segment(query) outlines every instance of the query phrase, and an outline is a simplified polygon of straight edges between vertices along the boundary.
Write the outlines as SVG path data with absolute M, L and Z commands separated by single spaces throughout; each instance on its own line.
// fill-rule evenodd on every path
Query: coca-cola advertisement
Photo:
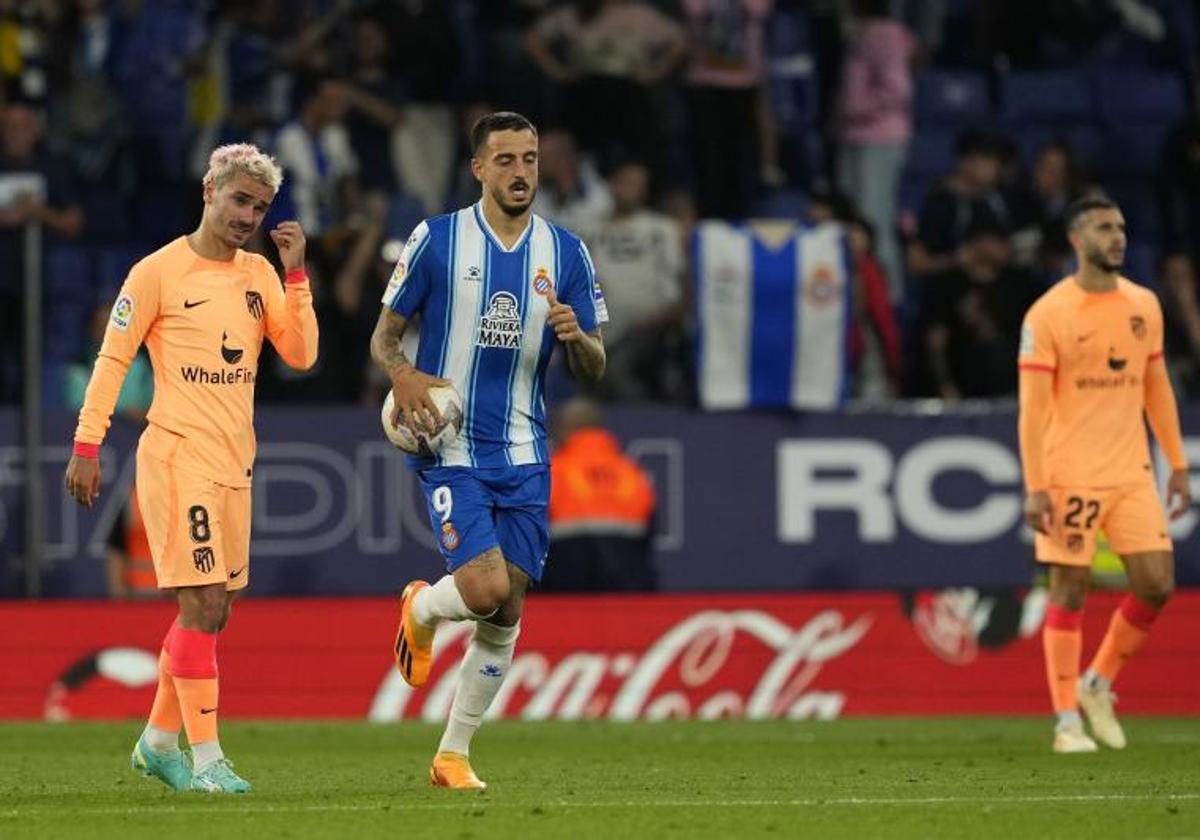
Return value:
M 960 589 L 896 594 L 715 595 L 709 596 L 532 596 L 528 601 L 514 665 L 488 714 L 494 717 L 537 719 L 790 718 L 830 719 L 854 714 L 1043 714 L 1048 708 L 1039 636 L 1046 601 L 1041 591 L 989 593 Z M 219 645 L 222 714 L 227 717 L 367 718 L 377 722 L 444 719 L 453 695 L 459 659 L 472 631 L 471 623 L 445 624 L 438 632 L 433 673 L 427 686 L 414 692 L 400 679 L 389 656 L 398 612 L 393 599 L 250 599 L 238 603 Z M 13 602 L 0 607 L 0 718 L 64 720 L 145 716 L 154 691 L 158 645 L 176 610 L 170 603 Z M 1200 654 L 1200 594 L 1177 594 L 1159 621 L 1147 646 L 1127 667 L 1120 680 L 1122 712 L 1193 715 L 1200 706 L 1200 677 L 1193 666 Z M 1118 596 L 1098 593 L 1089 599 L 1085 621 L 1085 658 L 1098 645 Z

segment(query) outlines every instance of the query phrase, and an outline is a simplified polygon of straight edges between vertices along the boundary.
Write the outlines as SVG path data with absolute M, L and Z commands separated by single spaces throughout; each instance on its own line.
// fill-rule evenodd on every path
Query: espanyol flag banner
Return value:
M 760 407 L 787 407 L 806 410 L 836 408 L 845 399 L 848 387 L 848 346 L 852 285 L 848 245 L 842 226 L 832 223 L 809 228 L 787 221 L 735 223 L 704 221 L 694 230 L 692 246 L 697 299 L 699 396 L 703 408 L 714 410 Z

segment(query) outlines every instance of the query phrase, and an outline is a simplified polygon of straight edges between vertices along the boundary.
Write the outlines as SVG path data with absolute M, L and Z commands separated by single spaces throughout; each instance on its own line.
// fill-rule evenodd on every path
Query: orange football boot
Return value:
M 414 688 L 421 687 L 428 680 L 432 662 L 432 652 L 435 629 L 417 622 L 413 614 L 413 603 L 415 596 L 420 590 L 429 586 L 428 582 L 417 580 L 409 583 L 403 591 L 400 598 L 401 615 L 394 645 L 394 655 L 397 668 L 407 683 Z
M 432 786 L 463 790 L 486 790 L 487 784 L 478 778 L 471 767 L 467 755 L 453 752 L 440 752 L 435 755 L 430 770 L 430 782 Z

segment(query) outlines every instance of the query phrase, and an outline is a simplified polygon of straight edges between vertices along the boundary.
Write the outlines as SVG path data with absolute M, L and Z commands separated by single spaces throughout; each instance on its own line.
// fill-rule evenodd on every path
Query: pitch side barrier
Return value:
M 1039 589 L 1009 600 L 955 590 L 907 597 L 883 593 L 629 595 L 623 596 L 540 596 L 527 601 L 516 658 L 487 715 L 528 720 L 655 720 L 667 718 L 832 719 L 845 715 L 1000 714 L 1049 715 L 1039 633 L 1046 603 Z M 446 719 L 470 625 L 446 623 L 438 633 L 431 680 L 416 692 L 403 683 L 391 660 L 396 604 L 390 597 L 290 599 L 251 597 L 240 603 L 221 641 L 221 677 L 234 689 L 221 696 L 222 718 L 347 718 L 382 722 Z M 142 718 L 153 699 L 162 631 L 176 611 L 173 604 L 55 600 L 0 602 L 0 719 Z M 1121 713 L 1194 715 L 1200 707 L 1200 592 L 1180 592 L 1159 620 L 1152 640 L 1122 673 Z M 1085 611 L 1085 638 L 1098 641 L 1120 596 L 1097 592 Z
M 942 412 L 911 404 L 894 411 L 852 411 L 835 414 L 699 413 L 667 409 L 612 409 L 608 419 L 630 453 L 652 472 L 660 501 L 655 547 L 663 591 L 918 590 L 957 587 L 1009 591 L 1028 586 L 1036 574 L 1029 535 L 1021 523 L 1022 495 L 1013 406 Z M 438 575 L 442 568 L 416 481 L 378 427 L 378 411 L 359 407 L 262 408 L 255 417 L 260 444 L 255 476 L 251 584 L 256 595 L 390 594 L 412 577 Z M 47 417 L 41 463 L 46 507 L 42 590 L 49 597 L 98 597 L 104 595 L 103 551 L 133 478 L 136 428 L 117 422 L 103 451 L 104 485 L 98 505 L 90 511 L 78 507 L 61 489 L 75 418 L 64 414 Z M 9 562 L 1 592 L 13 597 L 21 592 L 23 458 L 16 411 L 0 412 L 0 556 Z M 1193 510 L 1173 524 L 1180 585 L 1200 586 L 1200 512 Z M 1200 465 L 1200 409 L 1199 405 L 1181 408 L 1185 442 L 1192 463 Z

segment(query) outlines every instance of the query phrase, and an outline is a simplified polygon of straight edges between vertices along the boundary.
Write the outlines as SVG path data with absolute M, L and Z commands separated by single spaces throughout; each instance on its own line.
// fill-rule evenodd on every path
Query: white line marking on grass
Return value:
M 295 806 L 253 803 L 214 797 L 214 801 L 237 803 L 233 808 L 215 812 L 240 814 L 396 811 L 437 811 L 472 810 L 491 808 L 506 809 L 559 808 L 568 810 L 605 809 L 809 807 L 910 806 L 1062 804 L 1090 804 L 1110 802 L 1160 801 L 1167 802 L 1200 800 L 1200 793 L 1140 794 L 1111 793 L 1112 794 L 1014 795 L 948 797 L 843 797 L 792 799 L 724 800 L 632 800 L 597 802 L 560 800 L 516 803 L 484 797 L 462 799 L 452 803 L 419 803 L 405 804 L 400 802 L 299 804 Z M 182 815 L 213 814 L 215 805 L 184 805 L 147 803 L 139 806 L 121 806 L 72 808 L 66 815 L 59 804 L 0 810 L 0 817 L 11 819 L 40 815 L 61 814 L 65 816 L 138 815 L 152 812 L 156 815 Z

